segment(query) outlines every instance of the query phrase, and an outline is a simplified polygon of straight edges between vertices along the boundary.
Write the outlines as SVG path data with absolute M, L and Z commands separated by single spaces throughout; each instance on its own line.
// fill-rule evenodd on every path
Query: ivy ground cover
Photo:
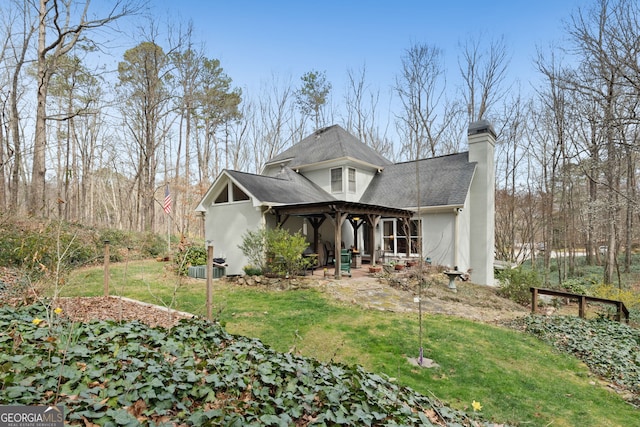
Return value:
M 601 318 L 587 320 L 573 316 L 531 316 L 521 320 L 525 327 L 526 331 L 536 336 L 560 350 L 574 355 L 585 363 L 591 370 L 607 380 L 630 391 L 628 399 L 633 404 L 640 408 L 640 331 L 625 324 Z
M 362 367 L 319 362 L 313 359 L 276 352 L 257 340 L 229 334 L 217 324 L 197 319 L 182 321 L 171 329 L 153 328 L 138 322 L 121 323 L 100 321 L 79 324 L 68 322 L 53 311 L 45 312 L 41 305 L 16 308 L 0 308 L 0 405 L 65 405 L 67 424 L 88 426 L 183 425 L 273 426 L 342 425 L 358 425 L 489 426 L 494 425 L 476 417 L 441 405 L 438 401 L 397 385 L 384 376 L 368 373 Z

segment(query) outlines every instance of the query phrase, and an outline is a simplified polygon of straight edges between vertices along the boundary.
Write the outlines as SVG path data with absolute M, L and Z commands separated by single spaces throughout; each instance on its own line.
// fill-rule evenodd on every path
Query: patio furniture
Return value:
M 352 259 L 350 250 L 342 249 L 341 252 L 340 271 L 345 273 L 349 275 L 350 278 L 351 276 L 351 263 Z

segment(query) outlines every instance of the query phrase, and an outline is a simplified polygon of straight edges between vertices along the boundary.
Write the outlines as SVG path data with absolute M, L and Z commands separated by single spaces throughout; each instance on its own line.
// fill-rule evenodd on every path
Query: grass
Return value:
M 400 384 L 408 386 L 426 395 L 434 395 L 456 409 L 470 411 L 473 399 L 483 404 L 483 416 L 496 422 L 527 426 L 625 426 L 640 425 L 640 413 L 609 390 L 576 358 L 560 353 L 533 337 L 516 331 L 446 316 L 424 315 L 422 327 L 424 355 L 439 364 L 440 368 L 428 369 L 418 368 L 408 363 L 407 357 L 417 357 L 420 342 L 417 314 L 400 314 L 363 309 L 357 306 L 337 303 L 317 290 L 275 291 L 233 287 L 216 281 L 214 285 L 214 309 L 220 321 L 230 333 L 259 338 L 266 344 L 281 352 L 292 351 L 324 361 L 361 365 L 370 371 L 390 375 Z M 174 291 L 177 299 L 174 308 L 201 315 L 205 313 L 206 281 L 194 279 L 179 280 L 161 263 L 151 261 L 112 265 L 110 277 L 111 293 L 161 305 L 169 305 Z M 62 291 L 63 296 L 102 296 L 103 272 L 101 268 L 76 270 Z

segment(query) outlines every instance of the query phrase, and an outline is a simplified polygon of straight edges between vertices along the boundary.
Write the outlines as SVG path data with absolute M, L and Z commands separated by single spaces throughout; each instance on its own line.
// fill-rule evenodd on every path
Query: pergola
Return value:
M 341 279 L 341 258 L 339 254 L 340 242 L 342 242 L 342 226 L 347 219 L 354 229 L 354 241 L 357 246 L 357 235 L 359 227 L 366 222 L 370 224 L 369 231 L 369 241 L 374 243 L 374 232 L 381 218 L 394 218 L 402 220 L 403 224 L 408 227 L 412 212 L 407 210 L 345 201 L 333 201 L 329 202 L 276 206 L 272 207 L 276 217 L 276 223 L 281 227 L 290 216 L 301 216 L 306 218 L 313 228 L 313 251 L 318 254 L 319 234 L 319 229 L 325 220 L 330 220 L 334 226 L 334 243 L 337 254 L 335 258 L 335 279 Z M 376 253 L 372 250 L 372 263 L 376 262 Z

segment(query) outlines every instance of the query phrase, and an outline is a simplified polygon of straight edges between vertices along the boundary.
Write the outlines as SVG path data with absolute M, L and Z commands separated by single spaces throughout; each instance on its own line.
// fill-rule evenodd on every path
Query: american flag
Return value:
M 172 200 L 168 184 L 167 184 L 165 188 L 165 196 L 163 204 L 163 209 L 166 214 L 170 214 L 172 210 Z

